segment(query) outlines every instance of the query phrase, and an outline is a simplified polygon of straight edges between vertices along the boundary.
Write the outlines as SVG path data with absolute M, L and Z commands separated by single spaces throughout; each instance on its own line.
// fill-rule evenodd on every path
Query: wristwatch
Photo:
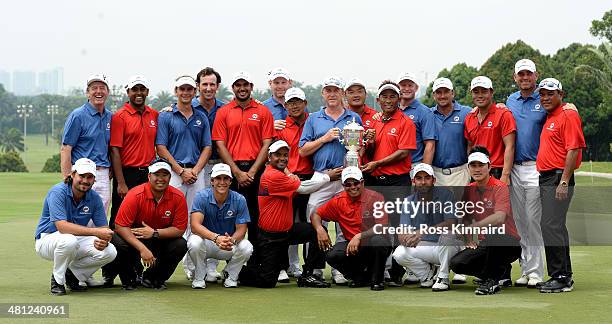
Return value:
M 157 229 L 155 229 L 153 233 L 152 238 L 157 239 L 159 238 L 159 233 Z
M 561 181 L 560 184 L 562 187 L 568 187 L 568 182 L 566 181 Z

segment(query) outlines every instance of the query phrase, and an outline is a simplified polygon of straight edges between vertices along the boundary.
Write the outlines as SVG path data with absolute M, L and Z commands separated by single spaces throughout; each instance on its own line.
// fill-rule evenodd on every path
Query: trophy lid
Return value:
M 364 131 L 364 128 L 355 121 L 355 117 L 354 116 L 352 122 L 349 122 L 343 129 L 344 131 L 348 130 L 351 131 Z

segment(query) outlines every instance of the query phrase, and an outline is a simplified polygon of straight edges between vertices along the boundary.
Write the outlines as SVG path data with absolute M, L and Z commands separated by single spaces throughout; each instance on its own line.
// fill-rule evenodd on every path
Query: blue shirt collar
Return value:
M 333 118 L 326 114 L 325 109 L 326 111 L 326 106 L 322 106 L 320 111 L 321 113 L 320 117 L 328 119 L 333 121 Z M 345 108 L 343 108 L 344 110 L 342 115 L 340 115 L 336 121 L 337 121 L 341 120 L 350 115 L 349 110 Z
M 406 109 L 410 108 L 415 109 L 422 104 L 421 103 L 418 99 L 415 98 L 406 108 Z
M 456 100 L 453 100 L 453 104 L 452 102 L 453 107 L 453 111 L 459 111 L 461 110 L 461 106 L 459 104 Z M 438 110 L 438 106 L 437 103 L 434 107 L 433 112 L 437 114 L 442 115 Z
M 517 100 L 522 100 L 526 101 L 530 99 L 537 100 L 539 100 L 539 93 L 536 91 L 533 92 L 530 96 L 526 98 L 522 97 L 522 96 L 519 90 Z
M 231 195 L 232 191 L 230 190 L 228 191 L 228 195 L 225 201 L 222 206 L 219 206 L 214 195 L 213 189 L 211 188 L 206 189 L 209 190 L 208 200 L 209 204 L 217 206 L 218 209 L 223 209 L 229 202 L 231 198 Z
M 88 101 L 87 102 L 85 105 L 85 109 L 86 108 L 90 115 L 95 116 L 93 115 L 99 114 L 99 113 L 95 107 Z M 105 112 L 106 114 L 106 106 L 103 111 L 104 112 L 99 115 L 104 115 Z

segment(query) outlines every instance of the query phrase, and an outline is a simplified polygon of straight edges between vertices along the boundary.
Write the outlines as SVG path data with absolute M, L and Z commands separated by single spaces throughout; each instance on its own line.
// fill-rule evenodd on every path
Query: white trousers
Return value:
M 340 180 L 329 182 L 322 186 L 318 191 L 311 193 L 309 199 L 307 208 L 308 222 L 310 222 L 310 215 L 316 211 L 320 207 L 326 203 L 330 200 L 337 194 L 344 190 Z M 346 241 L 342 233 L 338 224 L 336 224 L 336 243 Z M 311 179 L 315 180 L 322 179 L 325 174 L 321 172 L 315 171 Z
M 108 215 L 109 207 L 111 199 L 111 182 L 109 176 L 109 168 L 99 168 L 96 172 L 96 176 L 95 181 L 92 187 L 92 189 L 98 193 L 101 197 L 103 203 L 104 211 L 105 215 Z
M 207 258 L 219 260 L 228 260 L 224 270 L 228 273 L 229 277 L 234 280 L 238 280 L 238 276 L 244 264 L 250 257 L 253 251 L 253 245 L 246 239 L 241 240 L 231 251 L 222 250 L 214 243 L 210 240 L 201 238 L 199 235 L 191 235 L 187 242 L 188 249 L 188 253 L 195 266 L 194 280 L 204 280 L 207 272 Z
M 58 284 L 65 284 L 65 272 L 69 268 L 78 280 L 84 282 L 94 274 L 98 269 L 114 260 L 117 254 L 114 245 L 110 244 L 102 251 L 97 250 L 94 246 L 95 236 L 77 236 L 70 234 L 62 234 L 58 231 L 48 234 L 43 234 L 35 243 L 35 251 L 41 257 L 48 260 L 53 261 L 53 276 Z
M 520 243 L 522 250 L 520 261 L 522 274 L 542 279 L 544 274 L 543 245 L 543 241 L 540 223 L 542 212 L 539 183 L 539 174 L 536 169 L 535 163 L 528 163 L 531 165 L 514 165 L 512 169 L 511 178 L 511 203 L 513 216 L 517 230 L 521 238 Z
M 422 281 L 426 280 L 430 270 L 430 264 L 435 264 L 440 266 L 438 278 L 449 278 L 449 264 L 452 257 L 460 251 L 460 246 L 454 245 L 444 245 L 436 242 L 422 241 L 415 247 L 408 247 L 401 245 L 396 248 L 392 255 L 396 262 L 412 271 L 416 275 L 418 279 Z

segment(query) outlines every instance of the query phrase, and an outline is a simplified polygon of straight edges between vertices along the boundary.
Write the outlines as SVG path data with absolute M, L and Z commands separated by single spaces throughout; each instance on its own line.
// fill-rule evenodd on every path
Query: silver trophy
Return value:
M 359 151 L 363 144 L 364 128 L 355 121 L 353 117 L 353 121 L 348 123 L 342 130 L 342 138 L 341 142 L 347 150 L 344 166 L 347 167 L 352 166 L 356 167 L 360 167 L 359 158 Z

